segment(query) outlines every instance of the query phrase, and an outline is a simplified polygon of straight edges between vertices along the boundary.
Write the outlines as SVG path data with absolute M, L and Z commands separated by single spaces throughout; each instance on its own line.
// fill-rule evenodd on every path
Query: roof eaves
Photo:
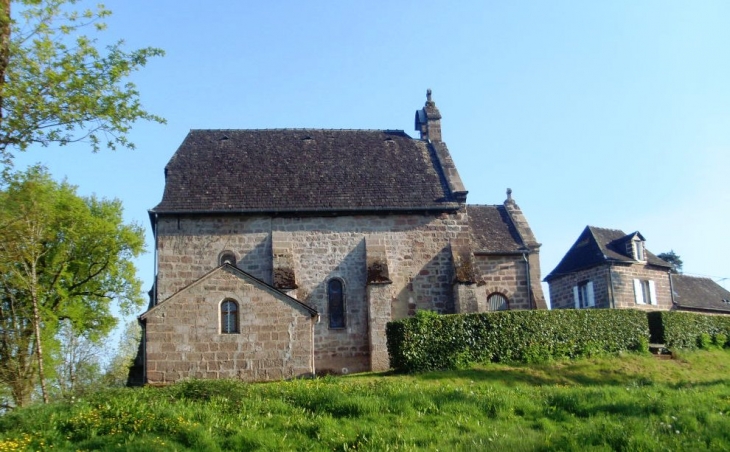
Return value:
M 602 262 L 600 263 L 596 263 L 573 269 L 569 271 L 564 272 L 556 273 L 554 271 L 549 274 L 544 278 L 543 277 L 543 282 L 548 282 L 559 277 L 565 276 L 597 267 L 607 265 Z
M 531 254 L 535 252 L 527 248 L 523 249 L 513 250 L 477 250 L 473 251 L 473 254 L 478 255 L 520 255 Z
M 690 311 L 704 311 L 711 312 L 726 313 L 730 313 L 730 306 L 726 309 L 715 308 L 709 307 L 704 307 L 688 306 L 677 303 L 674 304 L 679 310 Z
M 179 209 L 167 210 L 163 209 L 159 210 L 155 208 L 148 210 L 150 216 L 154 214 L 180 215 L 185 214 L 205 215 L 236 214 L 268 214 L 277 215 L 284 214 L 325 214 L 329 215 L 341 213 L 348 214 L 358 213 L 417 212 L 431 212 L 452 211 L 459 210 L 462 205 L 457 202 L 445 202 L 439 206 L 399 207 L 366 207 L 336 208 L 332 209 L 312 208 L 274 209 L 267 208 L 261 209 L 241 209 L 219 210 L 191 210 Z

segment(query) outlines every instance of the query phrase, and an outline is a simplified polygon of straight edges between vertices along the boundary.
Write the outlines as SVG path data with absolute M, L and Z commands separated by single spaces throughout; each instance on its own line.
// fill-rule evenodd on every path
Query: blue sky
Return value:
M 642 232 L 652 253 L 673 250 L 682 257 L 686 274 L 730 278 L 728 227 L 730 216 L 730 3 L 725 1 L 500 2 L 482 1 L 226 1 L 108 0 L 105 5 L 114 12 L 100 40 L 124 38 L 129 49 L 155 45 L 168 53 L 132 76 L 147 110 L 167 118 L 168 125 L 138 123 L 130 135 L 138 150 L 92 153 L 83 143 L 61 148 L 34 148 L 16 158 L 18 169 L 37 161 L 46 164 L 54 176 L 78 185 L 80 194 L 122 199 L 128 219 L 146 226 L 149 250 L 153 243 L 146 212 L 162 199 L 164 166 L 191 128 L 319 128 L 402 129 L 416 138 L 413 121 L 429 87 L 442 114 L 442 132 L 473 204 L 502 204 L 509 186 L 541 243 L 542 276 L 553 269 L 586 225 Z M 147 291 L 154 276 L 152 252 L 137 261 Z M 730 289 L 730 279 L 719 283 Z

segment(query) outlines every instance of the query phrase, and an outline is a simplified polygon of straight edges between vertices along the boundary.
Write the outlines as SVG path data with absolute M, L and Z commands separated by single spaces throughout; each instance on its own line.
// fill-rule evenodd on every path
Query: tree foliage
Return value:
M 132 366 L 139 347 L 142 333 L 141 328 L 137 320 L 128 322 L 120 338 L 119 344 L 116 352 L 108 364 L 105 371 L 103 379 L 105 386 L 118 387 L 126 386 L 128 381 L 130 366 Z
M 669 250 L 671 251 L 658 254 L 659 255 L 656 256 L 672 265 L 672 272 L 681 274 L 682 272 L 683 262 L 679 255 L 677 255 L 673 250 Z
M 101 388 L 102 372 L 101 358 L 104 352 L 102 345 L 90 340 L 87 333 L 82 331 L 77 331 L 69 320 L 61 320 L 56 338 L 59 346 L 54 355 L 55 366 L 53 378 L 51 379 L 52 393 L 54 397 L 66 400 L 73 400 L 93 390 Z
M 53 365 L 53 357 L 58 355 L 60 321 L 66 320 L 74 331 L 94 342 L 114 328 L 116 321 L 110 309 L 115 301 L 126 314 L 144 302 L 141 292 L 141 284 L 131 259 L 144 252 L 143 228 L 135 224 L 124 224 L 121 201 L 78 196 L 74 187 L 65 182 L 56 183 L 42 167 L 32 167 L 26 171 L 7 175 L 0 193 L 0 383 L 10 388 L 16 405 L 27 404 L 37 376 L 45 394 L 43 367 L 44 360 Z
M 105 29 L 104 18 L 111 14 L 102 4 L 94 10 L 77 11 L 72 8 L 79 0 L 0 0 L 0 160 L 7 165 L 11 163 L 14 149 L 23 151 L 33 144 L 48 145 L 55 142 L 61 145 L 84 140 L 89 142 L 95 152 L 101 148 L 134 147 L 127 137 L 131 125 L 138 119 L 164 122 L 163 118 L 149 113 L 142 108 L 135 85 L 128 81 L 128 75 L 146 65 L 149 58 L 164 55 L 162 50 L 150 47 L 128 52 L 123 49 L 123 41 L 101 48 L 96 40 L 82 33 L 89 28 L 100 32 Z

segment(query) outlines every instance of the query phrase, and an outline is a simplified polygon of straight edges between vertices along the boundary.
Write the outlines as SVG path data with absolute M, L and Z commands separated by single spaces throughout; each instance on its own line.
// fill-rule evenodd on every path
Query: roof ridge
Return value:
M 402 129 L 358 129 L 342 128 L 338 129 L 334 128 L 255 128 L 251 129 L 243 128 L 213 128 L 197 129 L 191 128 L 189 132 L 234 132 L 238 131 L 243 132 L 266 132 L 289 131 L 326 131 L 349 132 L 371 132 L 394 133 L 401 133 L 411 137 Z
M 597 229 L 606 231 L 610 231 L 619 232 L 624 235 L 628 235 L 621 229 L 607 228 L 595 226 L 588 225 L 587 227 L 592 230 L 593 229 Z

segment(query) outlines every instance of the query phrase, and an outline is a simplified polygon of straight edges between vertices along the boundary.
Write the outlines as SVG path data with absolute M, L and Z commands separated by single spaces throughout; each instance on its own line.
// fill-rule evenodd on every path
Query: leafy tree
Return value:
M 126 386 L 128 380 L 129 372 L 139 348 L 141 337 L 141 328 L 136 319 L 127 323 L 126 327 L 121 337 L 116 353 L 112 358 L 108 365 L 103 379 L 106 386 L 119 387 Z
M 112 303 L 116 302 L 125 313 L 142 304 L 141 285 L 131 260 L 144 251 L 143 229 L 135 224 L 123 224 L 121 201 L 78 196 L 74 187 L 65 182 L 57 184 L 42 167 L 32 167 L 26 171 L 7 175 L 0 191 L 0 383 L 10 388 L 16 407 L 28 403 L 37 377 L 44 400 L 48 400 L 45 361 L 58 355 L 60 321 L 69 321 L 75 333 L 83 333 L 90 341 L 96 341 L 112 329 L 116 321 L 111 312 Z
M 84 29 L 105 30 L 103 19 L 111 14 L 102 4 L 95 10 L 76 11 L 71 7 L 79 0 L 0 0 L 0 161 L 9 166 L 12 162 L 12 149 L 25 150 L 32 144 L 48 145 L 52 143 L 65 144 L 84 140 L 89 142 L 95 152 L 104 146 L 115 150 L 117 146 L 134 148 L 126 136 L 131 126 L 138 119 L 150 120 L 162 123 L 163 119 L 144 110 L 139 101 L 139 94 L 135 86 L 127 80 L 128 75 L 146 65 L 149 58 L 164 55 L 162 50 L 149 47 L 129 52 L 123 50 L 123 40 L 101 49 L 96 40 L 83 34 Z
M 671 251 L 658 254 L 659 255 L 656 256 L 672 265 L 672 272 L 682 274 L 682 269 L 683 263 L 681 258 L 673 250 L 669 250 Z
M 56 396 L 63 399 L 73 399 L 101 386 L 102 382 L 101 358 L 104 352 L 101 345 L 91 340 L 87 332 L 77 332 L 70 320 L 66 319 L 60 322 L 57 338 L 59 347 L 54 358 L 57 363 L 55 367 L 55 375 L 52 381 Z

